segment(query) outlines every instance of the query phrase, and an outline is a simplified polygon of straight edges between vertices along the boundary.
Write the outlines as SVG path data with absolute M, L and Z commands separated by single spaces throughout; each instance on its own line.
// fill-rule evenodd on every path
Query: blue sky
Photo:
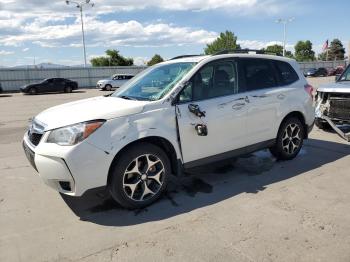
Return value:
M 348 0 L 321 1 L 311 0 L 292 0 L 288 1 L 278 0 L 166 0 L 150 0 L 146 1 L 130 0 L 94 0 L 95 6 L 86 8 L 85 17 L 87 52 L 88 59 L 103 54 L 106 49 L 111 48 L 120 50 L 123 55 L 134 58 L 136 63 L 140 64 L 149 59 L 156 53 L 168 58 L 182 54 L 194 54 L 203 52 L 205 45 L 213 40 L 221 32 L 227 30 L 233 31 L 237 36 L 241 46 L 251 48 L 261 48 L 273 43 L 278 43 L 282 41 L 283 35 L 282 25 L 275 23 L 275 19 L 293 17 L 294 21 L 288 25 L 287 44 L 287 49 L 292 50 L 295 43 L 299 40 L 312 40 L 315 52 L 319 53 L 326 39 L 339 38 L 347 49 L 350 38 L 348 27 L 350 3 Z M 0 0 L 0 66 L 10 66 L 32 64 L 35 56 L 36 63 L 48 62 L 69 65 L 83 64 L 79 11 L 73 5 L 67 6 L 63 1 L 27 0 Z

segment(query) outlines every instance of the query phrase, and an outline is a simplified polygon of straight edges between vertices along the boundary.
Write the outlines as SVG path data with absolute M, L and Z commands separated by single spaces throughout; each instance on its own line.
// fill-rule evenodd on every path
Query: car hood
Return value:
M 143 111 L 144 106 L 148 101 L 142 101 L 128 100 L 116 97 L 107 97 L 101 96 L 92 98 L 75 101 L 50 108 L 42 112 L 35 117 L 34 119 L 45 126 L 45 131 L 77 123 L 98 119 L 106 119 L 106 120 L 115 118 L 139 113 Z
M 325 84 L 321 85 L 320 86 L 317 90 L 317 91 L 322 92 L 327 92 L 332 93 L 330 92 L 337 93 L 350 93 L 350 81 L 341 81 L 343 82 L 338 82 Z
M 112 79 L 104 79 L 97 81 L 100 82 L 102 82 L 100 83 L 105 82 L 112 81 Z

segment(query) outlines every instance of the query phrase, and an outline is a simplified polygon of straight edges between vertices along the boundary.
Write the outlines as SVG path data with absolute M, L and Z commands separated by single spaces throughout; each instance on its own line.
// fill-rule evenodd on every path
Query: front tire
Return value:
M 270 150 L 273 156 L 274 156 L 279 160 L 289 160 L 294 159 L 302 148 L 303 142 L 305 135 L 305 129 L 303 125 L 299 119 L 295 117 L 291 117 L 282 122 L 276 140 L 275 144 Z
M 111 91 L 112 90 L 112 86 L 109 84 L 105 85 L 105 88 L 103 88 L 107 91 Z
M 37 94 L 37 89 L 34 87 L 33 87 L 29 89 L 28 93 L 31 95 L 33 95 Z
M 114 200 L 124 207 L 130 209 L 135 209 L 142 208 L 149 205 L 158 199 L 164 191 L 167 185 L 171 171 L 169 159 L 162 149 L 152 144 L 146 143 L 140 143 L 129 147 L 113 165 L 109 187 L 110 192 Z
M 329 126 L 328 122 L 320 120 L 321 119 L 317 118 L 315 120 L 315 125 L 320 129 L 325 130 L 330 129 L 330 124 Z

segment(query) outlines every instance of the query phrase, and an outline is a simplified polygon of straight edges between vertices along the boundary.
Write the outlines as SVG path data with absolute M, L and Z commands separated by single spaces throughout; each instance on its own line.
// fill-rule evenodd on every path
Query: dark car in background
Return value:
M 37 83 L 31 84 L 26 85 L 20 88 L 21 92 L 31 94 L 33 94 L 55 92 L 61 92 L 70 93 L 74 90 L 78 89 L 78 83 L 74 81 L 68 79 L 60 78 L 49 78 Z
M 327 76 L 328 74 L 328 72 L 326 68 L 320 67 L 322 68 L 315 69 L 317 68 L 312 68 L 307 70 L 304 74 L 306 77 L 313 76 L 311 77 Z
M 341 75 L 344 71 L 344 67 L 342 66 L 338 66 L 338 67 L 330 69 L 328 73 L 328 76 L 332 76 Z

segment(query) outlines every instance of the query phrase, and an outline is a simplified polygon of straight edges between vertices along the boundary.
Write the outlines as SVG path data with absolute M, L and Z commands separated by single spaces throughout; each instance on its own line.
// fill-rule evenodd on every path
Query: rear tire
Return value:
M 130 147 L 122 154 L 118 160 L 113 163 L 109 185 L 109 190 L 114 200 L 124 207 L 130 209 L 135 209 L 142 208 L 149 205 L 160 198 L 160 197 L 166 188 L 171 171 L 170 162 L 167 156 L 161 148 L 152 144 L 146 143 L 139 143 Z
M 291 117 L 283 121 L 279 129 L 275 144 L 274 146 L 270 148 L 270 152 L 279 160 L 290 160 L 295 158 L 301 149 L 303 144 L 303 140 L 305 136 L 305 127 L 297 117 Z
M 103 88 L 107 91 L 111 91 L 112 90 L 112 86 L 109 84 L 105 85 L 105 88 Z
M 73 90 L 71 86 L 66 86 L 64 90 L 65 93 L 72 93 L 72 89 Z

